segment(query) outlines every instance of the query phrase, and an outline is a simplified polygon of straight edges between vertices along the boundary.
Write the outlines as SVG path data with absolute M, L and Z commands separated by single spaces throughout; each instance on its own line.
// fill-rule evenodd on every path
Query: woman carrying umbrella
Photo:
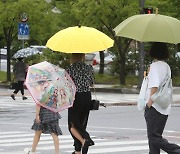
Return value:
M 153 103 L 151 96 L 158 91 L 158 87 L 163 83 L 167 76 L 171 76 L 171 71 L 169 66 L 164 60 L 168 58 L 168 51 L 167 47 L 165 43 L 156 42 L 152 44 L 150 51 L 150 55 L 154 60 L 152 64 L 150 65 L 150 69 L 148 75 L 148 80 L 149 80 L 148 85 L 147 96 L 146 101 L 147 99 L 147 104 L 145 110 L 145 118 L 147 126 L 147 132 L 149 144 L 149 154 L 160 154 L 160 148 L 169 154 L 180 154 L 180 148 L 177 144 L 170 143 L 165 139 L 161 136 L 164 130 L 168 116 L 170 113 L 171 108 L 171 104 L 169 104 L 167 108 L 164 108 L 157 104 L 155 100 Z M 169 102 L 163 102 L 165 103 L 163 104 L 167 103 Z
M 88 65 L 83 62 L 85 58 L 85 54 L 81 53 L 73 53 L 71 57 L 71 65 L 66 69 L 69 74 L 74 82 L 76 86 L 76 94 L 74 103 L 73 107 L 69 108 L 68 111 L 68 122 L 69 130 L 74 140 L 75 151 L 71 154 L 80 154 L 82 148 L 82 154 L 87 154 L 89 146 L 95 145 L 94 144 L 94 143 L 91 139 L 89 134 L 86 130 L 88 119 L 90 109 L 91 97 L 90 86 L 92 86 L 94 77 L 93 76 L 93 69 L 91 65 Z

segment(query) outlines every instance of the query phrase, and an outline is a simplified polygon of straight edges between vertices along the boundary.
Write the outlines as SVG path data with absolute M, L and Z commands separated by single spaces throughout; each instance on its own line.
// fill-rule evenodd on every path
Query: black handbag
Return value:
M 99 110 L 100 102 L 101 101 L 97 100 L 93 99 L 92 101 L 91 99 L 90 110 Z
M 100 102 L 101 101 L 97 100 L 95 87 L 94 86 L 94 81 L 93 84 L 93 88 L 95 96 L 95 99 L 92 99 L 91 102 L 90 106 L 90 110 L 99 110 Z

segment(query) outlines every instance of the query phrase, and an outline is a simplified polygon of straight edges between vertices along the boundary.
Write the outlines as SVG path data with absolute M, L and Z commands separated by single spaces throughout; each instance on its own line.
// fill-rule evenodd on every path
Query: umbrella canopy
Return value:
M 35 48 L 31 48 L 27 47 L 29 48 L 24 48 L 17 51 L 13 56 L 13 58 L 22 58 L 34 55 L 39 53 L 41 52 L 37 49 Z
M 180 43 L 180 21 L 175 18 L 168 16 L 157 14 L 145 14 L 141 15 L 135 15 L 131 17 L 128 18 L 118 25 L 114 30 L 117 36 L 120 36 L 130 38 L 143 42 L 162 42 L 171 43 L 175 44 Z
M 58 112 L 67 108 L 71 107 L 75 98 L 75 94 L 76 90 L 74 83 L 68 74 L 65 70 L 45 61 L 31 66 L 28 69 L 28 71 L 26 79 L 25 84 L 27 88 L 31 94 L 36 103 L 52 111 L 57 112 Z
M 109 37 L 105 34 L 94 28 L 90 27 L 81 26 L 78 26 L 74 27 L 70 27 L 65 29 L 58 32 L 50 38 L 47 42 L 46 46 L 50 48 L 50 49 L 54 51 L 58 51 L 68 53 L 89 53 L 98 51 L 102 51 L 113 46 L 114 41 Z

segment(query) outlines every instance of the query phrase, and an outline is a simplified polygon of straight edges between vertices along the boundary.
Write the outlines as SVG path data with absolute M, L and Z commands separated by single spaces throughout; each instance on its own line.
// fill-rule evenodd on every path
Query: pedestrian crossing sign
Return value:
M 19 23 L 18 26 L 18 39 L 21 40 L 28 40 L 29 38 L 29 27 L 28 23 Z

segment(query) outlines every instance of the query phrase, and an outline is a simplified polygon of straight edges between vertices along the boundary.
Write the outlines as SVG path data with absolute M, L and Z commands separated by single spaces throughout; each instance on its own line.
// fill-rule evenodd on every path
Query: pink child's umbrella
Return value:
M 75 98 L 76 88 L 74 83 L 71 78 L 65 70 L 52 64 L 48 62 L 45 61 L 31 66 L 29 66 L 25 84 L 27 88 L 31 94 L 36 103 L 52 111 L 57 112 L 58 112 L 73 106 L 73 103 Z

